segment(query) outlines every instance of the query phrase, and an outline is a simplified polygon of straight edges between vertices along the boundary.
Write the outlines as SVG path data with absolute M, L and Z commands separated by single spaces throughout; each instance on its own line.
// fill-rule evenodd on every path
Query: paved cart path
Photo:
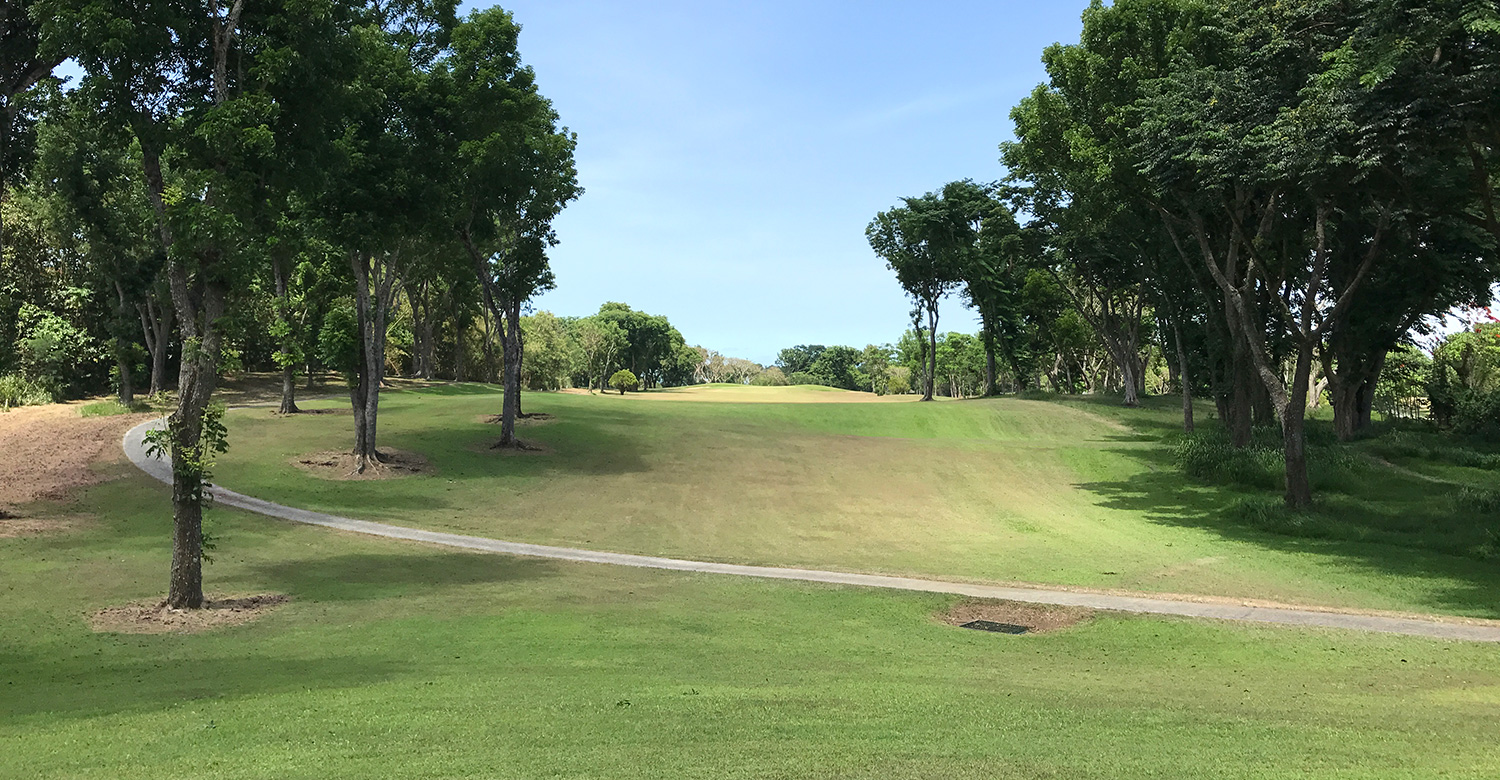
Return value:
M 432 531 L 342 517 L 276 504 L 215 486 L 209 489 L 216 502 L 274 518 L 375 536 L 428 543 L 469 550 L 581 562 L 938 593 L 1043 604 L 1073 606 L 1103 610 L 1368 631 L 1457 640 L 1500 642 L 1500 623 L 1429 619 L 1179 600 L 1059 590 L 1036 587 L 1001 586 L 857 573 L 707 562 L 521 543 Z M 170 462 L 149 456 L 143 443 L 146 432 L 165 423 L 160 419 L 138 425 L 125 434 L 122 444 L 127 457 L 138 467 L 159 481 L 171 483 Z

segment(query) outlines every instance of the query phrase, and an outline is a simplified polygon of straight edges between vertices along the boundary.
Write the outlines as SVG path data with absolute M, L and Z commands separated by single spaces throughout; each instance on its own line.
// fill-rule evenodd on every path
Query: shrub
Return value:
M 1460 489 L 1451 496 L 1454 511 L 1459 514 L 1500 515 L 1500 491 L 1469 486 Z
M 1456 432 L 1481 437 L 1486 439 L 1500 441 L 1500 390 L 1486 392 L 1472 390 L 1460 396 L 1453 417 L 1453 427 Z
M 628 390 L 632 391 L 638 389 L 639 385 L 639 381 L 635 374 L 627 369 L 621 369 L 613 374 L 609 380 L 609 386 L 619 390 L 622 395 Z
M 1266 489 L 1282 488 L 1284 467 L 1280 451 L 1261 441 L 1252 442 L 1251 446 L 1244 448 L 1234 448 L 1223 431 L 1208 431 L 1184 437 L 1174 447 L 1174 458 L 1178 466 L 1189 476 L 1216 482 L 1235 484 Z
M 818 377 L 804 371 L 797 371 L 786 377 L 787 380 L 790 385 L 818 385 L 822 384 Z
M 7 409 L 14 406 L 36 405 L 52 403 L 56 400 L 49 389 L 38 383 L 16 374 L 0 375 L 0 408 Z
M 105 364 L 108 354 L 99 341 L 55 313 L 28 304 L 21 307 L 19 315 L 19 335 L 16 345 L 22 375 L 32 383 L 46 389 L 52 399 L 79 394 L 88 388 L 100 385 L 107 371 Z

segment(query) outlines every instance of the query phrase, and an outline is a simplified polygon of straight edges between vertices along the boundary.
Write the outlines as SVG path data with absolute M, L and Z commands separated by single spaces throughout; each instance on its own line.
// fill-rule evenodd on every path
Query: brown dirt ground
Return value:
M 542 425 L 552 422 L 556 419 L 554 415 L 543 413 L 531 413 L 516 419 L 515 423 L 517 427 Z M 487 424 L 499 424 L 503 421 L 501 415 L 481 415 L 479 418 L 480 422 Z
M 960 602 L 939 616 L 940 621 L 957 627 L 974 620 L 983 620 L 1026 626 L 1031 633 L 1046 633 L 1066 628 L 1087 620 L 1093 616 L 1092 610 L 1082 608 L 995 600 L 970 599 Z
M 116 460 L 121 458 L 119 440 L 126 430 L 154 415 L 134 414 L 86 418 L 80 416 L 78 404 L 53 404 L 44 406 L 22 407 L 0 414 L 0 510 L 12 515 L 26 514 L 17 508 L 35 501 L 66 499 L 74 489 L 98 483 L 104 476 L 90 466 L 97 460 Z M 14 523 L 14 517 L 1 523 Z
M 139 602 L 123 606 L 104 609 L 91 615 L 89 621 L 93 631 L 107 633 L 156 634 L 163 633 L 194 633 L 220 627 L 248 623 L 290 600 L 283 594 L 259 594 L 245 597 L 234 597 L 205 600 L 204 608 L 195 610 L 175 610 L 166 608 L 161 601 Z
M 336 481 L 353 480 L 357 481 L 390 479 L 414 475 L 435 473 L 435 469 L 425 457 L 417 453 L 393 448 L 379 448 L 379 452 L 386 460 L 368 468 L 362 473 L 354 473 L 355 456 L 347 451 L 322 451 L 303 455 L 292 459 L 294 465 L 313 476 Z

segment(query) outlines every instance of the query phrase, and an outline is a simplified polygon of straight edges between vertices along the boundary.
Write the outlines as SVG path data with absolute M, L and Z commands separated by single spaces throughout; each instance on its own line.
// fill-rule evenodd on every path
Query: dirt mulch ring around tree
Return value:
M 554 421 L 556 416 L 546 413 L 531 413 L 517 417 L 515 423 L 517 427 L 543 425 Z M 478 419 L 485 424 L 502 424 L 502 415 L 483 415 Z
M 482 454 L 506 456 L 526 456 L 549 455 L 553 453 L 552 448 L 544 443 L 533 440 L 526 440 L 517 438 L 512 446 L 499 446 L 496 440 L 483 440 L 469 447 L 470 451 Z
M 281 414 L 278 409 L 273 409 L 269 412 L 271 416 L 278 417 L 323 416 L 352 416 L 353 413 L 351 408 L 316 408 L 312 409 L 304 408 L 300 408 L 295 413 L 285 415 Z
M 417 453 L 391 448 L 379 448 L 379 452 L 383 458 L 381 462 L 372 464 L 362 473 L 355 473 L 355 456 L 347 451 L 325 451 L 306 454 L 292 459 L 293 465 L 315 477 L 331 480 L 380 480 L 435 473 L 435 469 L 425 457 Z
M 1086 621 L 1092 618 L 1094 611 L 1086 608 L 983 599 L 968 599 L 957 604 L 937 617 L 948 625 L 959 626 L 976 621 L 1025 627 L 1027 634 L 1040 634 L 1060 630 Z
M 90 616 L 89 623 L 94 631 L 104 633 L 152 634 L 175 633 L 195 633 L 221 627 L 247 623 L 290 601 L 287 596 L 279 594 L 260 594 L 250 596 L 206 599 L 203 609 L 168 609 L 164 602 L 155 600 L 104 609 Z

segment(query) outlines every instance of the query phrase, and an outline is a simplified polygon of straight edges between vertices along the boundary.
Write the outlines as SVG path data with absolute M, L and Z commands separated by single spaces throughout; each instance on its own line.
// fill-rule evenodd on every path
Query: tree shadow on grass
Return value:
M 177 645 L 194 640 L 168 635 L 147 638 L 156 651 L 140 647 L 111 647 L 84 656 L 77 651 L 25 653 L 11 649 L 0 653 L 0 682 L 7 694 L 0 698 L 0 722 L 29 716 L 87 718 L 123 713 L 165 710 L 192 700 L 263 695 L 300 691 L 357 687 L 385 680 L 410 670 L 396 659 L 344 648 L 302 653 L 282 652 L 215 652 L 190 660 Z
M 383 553 L 347 554 L 314 560 L 264 562 L 253 566 L 243 579 L 290 595 L 296 600 L 333 601 L 364 601 L 399 597 L 420 589 L 528 581 L 555 575 L 558 564 L 548 560 L 481 553 L 431 551 L 419 553 Z
M 1114 448 L 1111 452 L 1138 462 L 1147 469 L 1127 480 L 1084 483 L 1077 486 L 1101 497 L 1098 505 L 1146 517 L 1150 522 L 1211 531 L 1226 539 L 1269 549 L 1323 558 L 1331 566 L 1360 569 L 1393 578 L 1420 580 L 1443 579 L 1446 584 L 1424 586 L 1426 606 L 1434 612 L 1463 614 L 1477 617 L 1500 618 L 1500 567 L 1494 563 L 1426 548 L 1417 536 L 1431 523 L 1411 517 L 1407 507 L 1361 503 L 1359 517 L 1346 512 L 1320 517 L 1321 522 L 1340 525 L 1318 535 L 1344 538 L 1315 538 L 1271 532 L 1255 526 L 1228 510 L 1236 500 L 1252 496 L 1273 505 L 1278 494 L 1196 483 L 1181 473 L 1166 448 L 1151 448 Z M 1406 530 L 1413 534 L 1412 545 L 1391 542 Z

